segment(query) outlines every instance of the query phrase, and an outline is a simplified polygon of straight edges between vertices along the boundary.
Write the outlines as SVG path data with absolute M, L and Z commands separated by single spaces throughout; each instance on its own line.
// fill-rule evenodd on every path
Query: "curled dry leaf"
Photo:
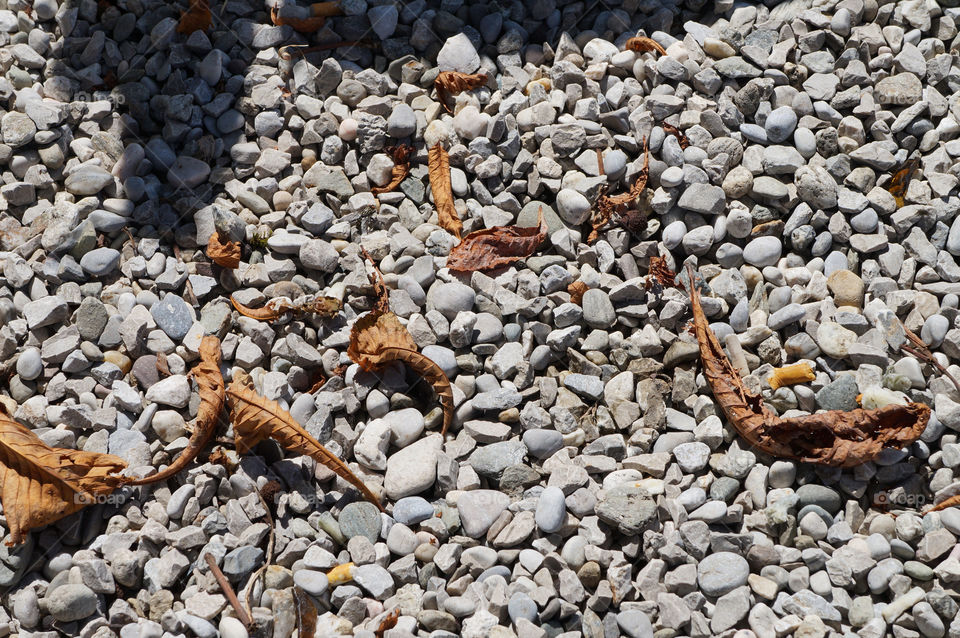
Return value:
M 538 225 L 533 227 L 501 226 L 475 231 L 466 236 L 463 241 L 452 249 L 447 259 L 446 266 L 450 271 L 483 271 L 493 269 L 510 264 L 533 254 L 546 238 L 547 228 L 541 207 L 538 213 Z
M 249 384 L 249 376 L 239 375 L 226 389 L 227 401 L 230 411 L 230 418 L 233 425 L 236 449 L 241 454 L 247 453 L 260 442 L 269 438 L 274 439 L 285 449 L 308 456 L 327 467 L 359 490 L 365 498 L 382 509 L 378 499 L 348 467 L 345 463 L 331 453 L 296 422 L 291 415 L 276 402 L 256 393 Z
M 225 390 L 220 368 L 222 357 L 220 340 L 216 336 L 208 335 L 203 337 L 199 348 L 200 362 L 190 373 L 197 385 L 200 402 L 192 433 L 186 447 L 167 468 L 156 474 L 132 481 L 131 485 L 142 485 L 165 480 L 177 474 L 189 465 L 210 440 L 214 434 L 225 399 Z
M 160 351 L 156 356 L 155 366 L 160 378 L 165 378 L 171 376 L 171 372 L 169 366 L 166 354 Z
M 317 607 L 309 595 L 300 586 L 294 586 L 294 598 L 296 606 L 297 618 L 298 638 L 314 638 L 316 630 L 318 615 Z
M 313 3 L 310 7 L 310 15 L 302 17 L 282 16 L 277 12 L 276 8 L 271 8 L 271 20 L 275 26 L 290 26 L 295 30 L 301 33 L 314 33 L 324 26 L 328 17 L 343 15 L 339 2 L 331 1 Z
M 200 30 L 205 31 L 209 28 L 212 20 L 212 16 L 209 4 L 209 0 L 190 0 L 190 4 L 187 10 L 181 14 L 177 28 L 177 32 L 187 34 Z
M 210 238 L 207 248 L 207 256 L 215 263 L 225 268 L 233 269 L 238 267 L 241 259 L 242 250 L 239 242 L 226 241 L 222 241 L 217 231 Z
M 655 51 L 662 55 L 666 54 L 665 50 L 659 43 L 648 37 L 639 36 L 628 39 L 625 45 L 625 50 L 630 50 L 640 52 Z
M 0 413 L 0 499 L 10 536 L 9 546 L 24 543 L 27 531 L 44 526 L 97 502 L 97 498 L 105 496 L 124 483 L 126 479 L 118 474 L 126 468 L 126 462 L 113 455 L 50 447 L 29 429 L 14 420 L 3 409 Z
M 677 127 L 665 122 L 664 121 L 661 125 L 664 130 L 667 134 L 675 136 L 677 139 L 681 149 L 686 149 L 689 145 L 688 137 L 677 128 Z
M 452 389 L 445 373 L 435 362 L 417 351 L 417 347 L 411 335 L 392 311 L 381 314 L 371 312 L 357 319 L 351 330 L 350 343 L 346 354 L 365 371 L 376 371 L 392 361 L 402 361 L 430 383 L 440 400 L 444 418 L 441 433 L 445 434 L 452 420 L 454 410 Z
M 459 239 L 462 232 L 462 223 L 457 214 L 453 197 L 448 154 L 439 141 L 428 151 L 429 173 L 429 179 L 440 226 Z
M 578 305 L 582 305 L 582 300 L 585 293 L 589 288 L 587 284 L 581 280 L 577 280 L 570 284 L 567 289 L 570 294 L 570 302 Z
M 375 187 L 370 190 L 375 195 L 391 192 L 397 188 L 404 179 L 409 175 L 410 169 L 410 156 L 414 150 L 410 145 L 400 144 L 402 145 L 392 146 L 385 149 L 391 156 L 394 165 L 391 171 L 391 179 L 389 183 L 382 187 Z
M 892 174 L 887 189 L 890 194 L 894 196 L 898 208 L 904 205 L 907 188 L 915 171 L 919 168 L 920 160 L 919 155 L 909 159 L 896 171 Z
M 703 371 L 715 397 L 731 424 L 749 444 L 775 457 L 840 467 L 852 467 L 874 459 L 886 447 L 903 448 L 918 439 L 930 418 L 930 408 L 924 404 L 891 405 L 872 410 L 830 411 L 797 418 L 780 418 L 765 407 L 761 397 L 747 389 L 725 354 L 717 338 L 709 326 L 700 304 L 699 293 L 692 284 L 690 294 L 695 332 L 699 345 Z M 688 266 L 688 281 L 694 281 L 693 269 Z
M 330 297 L 317 297 L 304 303 L 296 304 L 285 298 L 273 299 L 260 308 L 251 308 L 244 305 L 231 296 L 231 301 L 235 309 L 242 315 L 265 322 L 277 321 L 289 314 L 296 316 L 307 314 L 316 314 L 322 317 L 333 317 L 338 314 L 342 306 L 340 300 Z
M 651 256 L 649 263 L 649 273 L 661 286 L 670 287 L 674 286 L 676 275 L 667 265 L 667 261 L 664 257 L 656 256 Z
M 434 83 L 438 99 L 448 112 L 452 112 L 448 104 L 449 97 L 466 90 L 470 90 L 484 85 L 487 81 L 487 75 L 482 73 L 478 74 L 467 74 L 454 71 L 441 71 L 437 76 Z
M 371 264 L 373 271 L 368 277 L 374 289 L 374 293 L 376 301 L 372 310 L 373 314 L 380 315 L 389 312 L 390 308 L 389 303 L 389 292 L 381 272 L 372 256 L 361 245 L 361 252 L 365 259 Z

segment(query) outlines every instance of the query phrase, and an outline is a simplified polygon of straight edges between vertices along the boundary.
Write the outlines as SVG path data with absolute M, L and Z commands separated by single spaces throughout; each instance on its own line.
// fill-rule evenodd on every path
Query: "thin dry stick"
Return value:
M 909 346 L 905 344 L 901 345 L 901 349 L 916 358 L 928 363 L 936 368 L 942 374 L 949 378 L 960 393 L 960 382 L 943 366 L 936 360 L 926 344 L 913 332 L 904 325 L 903 328 L 908 340 L 913 346 Z
M 205 558 L 210 570 L 237 616 L 238 620 L 249 630 L 252 625 L 250 618 L 240 603 L 232 587 L 220 568 L 218 567 L 214 558 L 210 553 L 206 553 Z
M 249 580 L 246 592 L 244 604 L 249 617 L 252 617 L 251 600 L 252 593 L 258 581 L 272 563 L 273 557 L 275 538 L 275 526 L 270 509 L 259 488 L 255 488 L 256 493 L 266 513 L 264 517 L 270 529 L 266 558 L 265 562 Z

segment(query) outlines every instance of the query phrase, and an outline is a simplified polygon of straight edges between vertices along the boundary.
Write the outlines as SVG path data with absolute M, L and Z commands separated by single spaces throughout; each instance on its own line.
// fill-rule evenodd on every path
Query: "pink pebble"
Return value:
M 342 121 L 339 126 L 338 132 L 341 139 L 349 142 L 355 140 L 357 136 L 357 132 L 358 124 L 356 120 L 352 118 L 347 118 Z

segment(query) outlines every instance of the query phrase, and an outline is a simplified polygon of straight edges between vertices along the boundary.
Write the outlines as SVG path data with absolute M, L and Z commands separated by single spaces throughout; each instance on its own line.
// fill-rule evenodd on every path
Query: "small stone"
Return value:
M 295 584 L 311 595 L 319 598 L 324 595 L 329 586 L 329 580 L 325 573 L 308 569 L 301 569 L 294 572 L 293 580 Z
M 549 534 L 555 532 L 561 528 L 566 516 L 565 496 L 562 490 L 556 487 L 551 486 L 544 489 L 540 495 L 536 511 L 536 523 L 542 532 Z
M 711 597 L 720 597 L 747 583 L 750 570 L 747 560 L 737 554 L 729 552 L 719 552 L 708 555 L 697 565 L 697 581 L 704 594 Z
M 348 539 L 358 535 L 368 538 L 373 544 L 379 539 L 381 530 L 381 520 L 380 513 L 377 507 L 371 503 L 364 501 L 359 501 L 347 504 L 341 512 L 338 521 L 342 534 Z
M 161 330 L 174 341 L 180 341 L 186 336 L 193 324 L 194 320 L 190 306 L 178 295 L 167 293 L 159 303 L 155 303 L 151 308 L 151 315 Z
M 45 598 L 47 609 L 51 616 L 61 622 L 70 622 L 83 619 L 96 612 L 98 603 L 96 593 L 84 584 L 63 584 L 49 592 Z

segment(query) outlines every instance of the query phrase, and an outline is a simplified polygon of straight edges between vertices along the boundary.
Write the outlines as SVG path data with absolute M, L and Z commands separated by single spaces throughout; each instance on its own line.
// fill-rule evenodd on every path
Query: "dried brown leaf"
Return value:
M 301 427 L 277 402 L 257 394 L 242 378 L 237 378 L 227 387 L 226 392 L 237 451 L 242 454 L 247 453 L 260 442 L 269 438 L 274 439 L 285 449 L 305 455 L 322 464 L 357 488 L 365 498 L 382 509 L 379 500 L 349 468 L 346 464 L 330 452 Z
M 391 179 L 389 183 L 382 187 L 375 187 L 370 190 L 375 195 L 391 192 L 397 188 L 409 174 L 410 170 L 410 156 L 414 149 L 408 145 L 400 144 L 402 145 L 392 146 L 385 149 L 391 156 L 394 163 L 391 173 Z
M 209 28 L 212 20 L 212 16 L 209 4 L 209 0 L 190 0 L 190 4 L 187 10 L 181 14 L 177 28 L 177 32 L 187 34 L 200 30 L 205 31 Z
M 681 149 L 686 149 L 689 145 L 688 137 L 677 128 L 677 127 L 665 122 L 664 121 L 661 125 L 664 130 L 667 134 L 675 136 L 677 139 Z
M 314 33 L 325 25 L 327 17 L 342 15 L 342 10 L 338 2 L 332 1 L 314 3 L 310 6 L 311 15 L 307 17 L 280 16 L 275 7 L 270 9 L 271 20 L 275 26 L 290 26 L 295 30 L 301 33 Z
M 630 50 L 638 52 L 656 51 L 662 55 L 667 54 L 665 50 L 660 44 L 648 37 L 639 36 L 628 39 L 625 45 L 625 50 Z
M 547 228 L 541 207 L 538 213 L 538 223 L 536 227 L 501 226 L 475 231 L 466 236 L 463 241 L 452 249 L 447 259 L 446 265 L 450 271 L 482 271 L 494 269 L 517 261 L 532 255 L 547 237 Z
M 605 191 L 597 199 L 594 204 L 594 212 L 591 219 L 592 228 L 587 239 L 587 243 L 592 243 L 599 237 L 599 233 L 611 223 L 616 222 L 621 226 L 636 234 L 640 234 L 646 229 L 647 221 L 647 215 L 645 211 L 634 211 L 623 208 L 635 203 L 641 195 L 646 187 L 649 177 L 649 151 L 647 140 L 644 138 L 644 165 L 628 192 L 614 196 L 607 195 Z
M 186 447 L 167 468 L 156 474 L 133 481 L 131 485 L 142 485 L 165 480 L 175 475 L 188 466 L 208 443 L 216 430 L 219 417 L 225 401 L 225 390 L 220 368 L 222 357 L 220 340 L 216 336 L 208 335 L 203 337 L 199 348 L 200 362 L 192 369 L 190 373 L 197 385 L 200 402 L 192 433 Z
M 589 288 L 587 284 L 581 280 L 578 280 L 571 283 L 567 289 L 571 296 L 569 301 L 578 305 L 582 305 L 582 300 L 585 293 Z
M 207 247 L 207 256 L 215 263 L 225 268 L 233 269 L 238 267 L 241 259 L 242 251 L 240 242 L 222 241 L 217 231 L 210 238 Z
M 444 415 L 444 421 L 441 433 L 445 434 L 452 420 L 454 407 L 452 389 L 445 373 L 435 362 L 417 351 L 417 346 L 411 335 L 392 312 L 379 313 L 371 312 L 356 320 L 352 328 L 347 355 L 365 371 L 376 371 L 392 361 L 402 361 L 430 383 L 440 399 Z
M 373 270 L 372 273 L 368 273 L 368 277 L 374 289 L 374 293 L 377 299 L 372 310 L 375 315 L 381 315 L 390 311 L 389 300 L 389 290 L 379 269 L 376 262 L 370 254 L 361 246 L 361 253 L 371 265 Z
M 829 411 L 798 418 L 780 418 L 765 407 L 760 396 L 747 389 L 731 364 L 703 314 L 696 286 L 691 285 L 690 297 L 695 331 L 699 345 L 704 374 L 717 400 L 731 424 L 749 444 L 775 457 L 833 466 L 852 467 L 874 459 L 886 447 L 902 448 L 918 439 L 930 418 L 930 408 L 924 404 L 890 405 L 874 410 Z M 688 266 L 688 279 L 693 283 L 694 271 Z
M 649 263 L 649 272 L 659 284 L 666 287 L 670 287 L 674 286 L 676 275 L 668 266 L 665 258 L 658 256 L 651 256 Z
M 429 171 L 429 179 L 440 226 L 459 239 L 462 232 L 462 223 L 457 214 L 453 197 L 448 154 L 439 141 L 428 151 Z
M 454 71 L 441 71 L 437 76 L 434 83 L 438 99 L 448 112 L 452 112 L 448 104 L 449 97 L 466 90 L 469 90 L 483 86 L 488 79 L 486 74 L 467 74 Z
M 25 542 L 25 535 L 32 529 L 44 526 L 97 502 L 98 497 L 104 497 L 126 481 L 118 474 L 126 468 L 126 462 L 113 455 L 50 447 L 29 429 L 9 417 L 5 411 L 0 411 L 0 499 L 10 536 L 9 547 Z
M 171 376 L 166 354 L 162 352 L 157 352 L 155 366 L 159 377 L 163 378 Z
M 386 631 L 395 627 L 400 615 L 400 608 L 395 608 L 384 617 L 375 633 L 375 638 L 383 638 Z
M 297 615 L 298 638 L 315 638 L 318 615 L 318 611 L 316 605 L 307 593 L 298 586 L 294 586 L 294 593 Z
M 310 301 L 300 304 L 295 304 L 283 298 L 276 299 L 269 301 L 262 308 L 251 308 L 244 305 L 231 296 L 231 301 L 235 309 L 242 315 L 262 321 L 269 322 L 278 320 L 289 314 L 296 316 L 307 314 L 316 314 L 322 317 L 332 317 L 338 314 L 342 306 L 340 300 L 330 297 L 317 297 Z
M 896 171 L 892 175 L 889 183 L 887 187 L 888 192 L 894 196 L 898 208 L 904 206 L 906 191 L 908 186 L 914 173 L 919 166 L 920 162 L 919 155 L 909 159 Z

